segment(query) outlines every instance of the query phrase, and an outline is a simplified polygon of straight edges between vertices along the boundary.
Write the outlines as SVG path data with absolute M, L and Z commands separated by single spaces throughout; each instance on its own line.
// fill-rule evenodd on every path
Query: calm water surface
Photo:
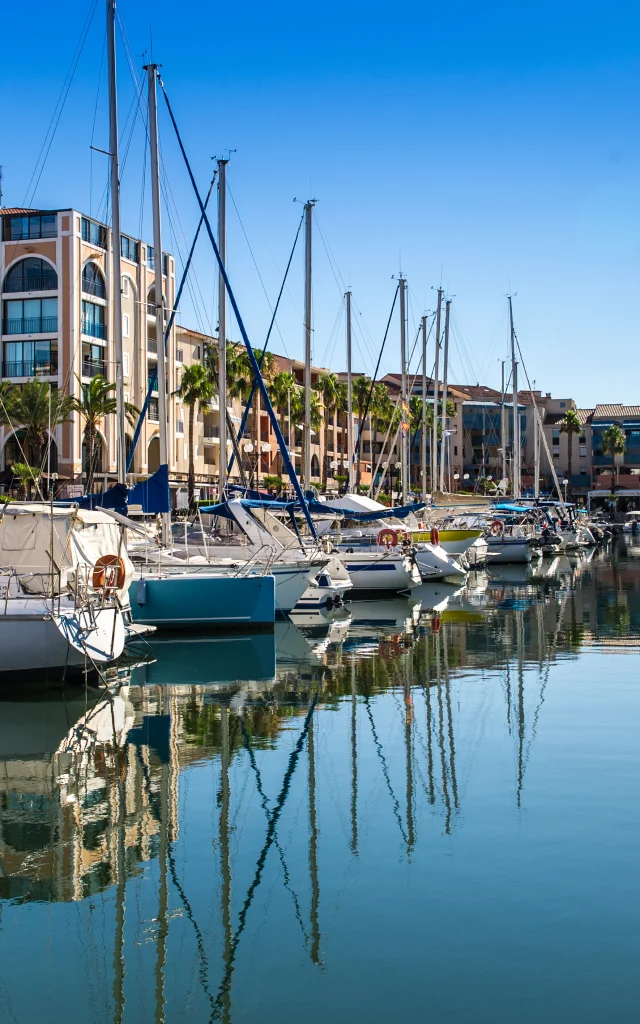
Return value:
M 353 604 L 351 619 L 279 625 L 274 638 L 153 642 L 152 660 L 124 672 L 112 703 L 80 688 L 31 696 L 3 692 L 0 707 L 0 1021 L 5 1022 L 311 1022 L 597 1022 L 638 1021 L 640 941 L 640 751 L 640 548 L 622 542 L 612 554 L 544 562 L 535 572 L 512 566 L 473 577 L 464 591 L 433 585 L 416 600 Z

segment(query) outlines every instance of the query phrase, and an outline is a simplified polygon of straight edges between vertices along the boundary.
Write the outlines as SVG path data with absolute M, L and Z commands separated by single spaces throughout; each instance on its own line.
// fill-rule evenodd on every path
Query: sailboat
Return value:
M 133 573 L 118 525 L 104 513 L 85 511 L 73 503 L 55 505 L 44 502 L 6 503 L 0 513 L 0 566 L 0 586 L 4 595 L 0 607 L 0 673 L 52 670 L 59 672 L 105 664 L 119 657 L 125 647 L 125 628 L 120 603 L 126 599 L 128 585 Z

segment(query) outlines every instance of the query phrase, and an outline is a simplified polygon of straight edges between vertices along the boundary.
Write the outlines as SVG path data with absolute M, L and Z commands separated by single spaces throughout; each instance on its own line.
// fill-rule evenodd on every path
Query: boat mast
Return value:
M 115 0 L 107 0 L 106 8 L 107 24 L 109 115 L 109 138 L 111 205 L 113 264 L 113 277 L 112 288 L 114 313 L 113 320 L 113 335 L 116 393 L 116 446 L 118 483 L 126 483 L 125 407 L 124 394 L 122 326 L 122 284 L 121 261 L 120 212 L 120 197 L 116 68 Z
M 406 280 L 400 275 L 399 283 L 400 295 L 400 336 L 401 358 L 401 473 L 401 484 L 402 492 L 401 503 L 406 505 L 408 490 L 407 486 L 408 466 L 408 431 L 405 426 L 408 415 L 408 404 L 406 358 Z
M 312 302 L 312 214 L 315 200 L 311 200 L 304 204 L 305 222 L 305 295 L 304 318 L 305 344 L 304 394 L 304 430 L 303 469 L 302 478 L 304 491 L 309 491 L 311 483 L 311 364 Z
M 422 481 L 421 494 L 422 501 L 426 503 L 427 497 L 427 467 L 426 448 L 427 426 L 427 375 L 426 364 L 427 342 L 427 317 L 423 314 L 422 321 L 422 420 L 421 443 L 421 477 Z
M 505 408 L 505 362 L 503 359 L 502 364 L 501 397 L 500 428 L 501 448 L 501 480 L 507 480 L 507 438 Z
M 513 400 L 513 497 L 518 498 L 521 494 L 521 444 L 518 402 L 517 363 L 515 357 L 515 335 L 513 322 L 512 297 L 508 296 L 512 370 Z
M 440 483 L 439 488 L 441 492 L 444 492 L 446 454 L 446 429 L 447 415 L 446 411 L 447 401 L 448 373 L 449 324 L 450 322 L 450 310 L 451 300 L 446 300 L 445 309 L 444 345 L 443 370 L 443 388 L 442 409 L 441 432 L 440 475 Z
M 436 321 L 435 354 L 434 383 L 434 401 L 432 425 L 431 456 L 431 489 L 434 493 L 437 489 L 438 467 L 438 455 L 437 450 L 438 428 L 439 384 L 439 364 L 441 321 L 441 309 L 442 305 L 443 289 L 439 287 L 438 294 Z
M 219 500 L 224 501 L 227 479 L 227 434 L 226 411 L 227 392 L 226 371 L 226 286 L 221 272 L 219 270 L 218 323 L 218 364 L 219 418 Z M 226 166 L 229 159 L 218 159 L 218 246 L 222 263 L 226 265 Z
M 540 441 L 537 404 L 533 395 L 534 409 L 533 425 L 534 429 L 534 497 L 538 499 L 540 488 Z
M 353 475 L 354 471 L 354 446 L 353 413 L 352 372 L 352 348 L 351 325 L 351 290 L 345 292 L 346 308 L 346 336 L 347 358 L 347 448 L 348 466 L 347 493 L 351 493 L 354 485 Z
M 154 286 L 155 300 L 158 369 L 157 376 L 159 431 L 160 463 L 168 466 L 168 441 L 165 360 L 164 304 L 163 291 L 163 261 L 160 194 L 159 157 L 156 86 L 158 71 L 158 64 L 150 64 L 145 66 L 148 78 L 149 129 L 153 223 L 154 261 L 155 282 Z M 170 539 L 170 513 L 162 513 L 162 542 L 167 545 Z

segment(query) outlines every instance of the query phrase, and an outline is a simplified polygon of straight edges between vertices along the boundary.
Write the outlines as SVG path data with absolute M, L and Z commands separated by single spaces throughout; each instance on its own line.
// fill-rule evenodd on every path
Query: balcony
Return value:
M 96 279 L 92 280 L 88 279 L 83 276 L 82 281 L 82 292 L 86 294 L 90 294 L 102 299 L 106 299 L 106 291 L 105 286 L 102 280 Z
M 106 333 L 106 325 L 83 316 L 82 319 L 82 333 L 88 336 L 100 339 L 105 339 Z
M 157 375 L 152 375 L 147 377 L 147 387 L 152 390 L 152 394 L 157 394 L 157 384 L 158 380 Z
M 58 316 L 51 316 L 49 317 L 37 317 L 17 319 L 4 320 L 3 327 L 3 334 L 8 335 L 30 334 L 41 333 L 55 333 L 58 329 Z
M 154 354 L 157 354 L 158 348 L 157 340 L 148 338 L 147 341 L 147 351 Z
M 99 360 L 91 360 L 83 359 L 82 364 L 82 376 L 85 377 L 92 378 L 99 375 L 104 377 L 105 366 L 104 362 Z
M 53 274 L 41 276 L 32 276 L 21 278 L 13 278 L 8 274 L 4 284 L 4 293 L 43 291 L 53 291 L 57 290 L 57 276 Z
M 4 362 L 3 376 L 7 378 L 16 378 L 25 377 L 29 378 L 39 376 L 49 376 L 57 374 L 58 370 L 57 358 L 52 358 L 48 364 L 37 364 L 32 360 L 16 362 Z

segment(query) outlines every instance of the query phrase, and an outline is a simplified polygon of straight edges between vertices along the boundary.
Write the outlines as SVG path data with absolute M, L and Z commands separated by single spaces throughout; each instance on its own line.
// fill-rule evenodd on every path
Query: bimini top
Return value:
M 323 515 L 338 518 L 346 518 L 361 522 L 374 522 L 383 518 L 392 518 L 403 519 L 425 508 L 425 504 L 421 503 L 391 508 L 381 506 L 373 511 L 360 511 L 346 507 L 336 507 L 323 502 L 309 501 L 307 506 L 311 515 Z M 246 509 L 259 508 L 275 512 L 285 512 L 291 516 L 302 511 L 299 501 L 282 502 L 278 501 L 261 501 L 253 499 L 235 499 Z M 228 502 L 223 502 L 218 504 L 199 508 L 201 512 L 233 520 L 235 518 Z

